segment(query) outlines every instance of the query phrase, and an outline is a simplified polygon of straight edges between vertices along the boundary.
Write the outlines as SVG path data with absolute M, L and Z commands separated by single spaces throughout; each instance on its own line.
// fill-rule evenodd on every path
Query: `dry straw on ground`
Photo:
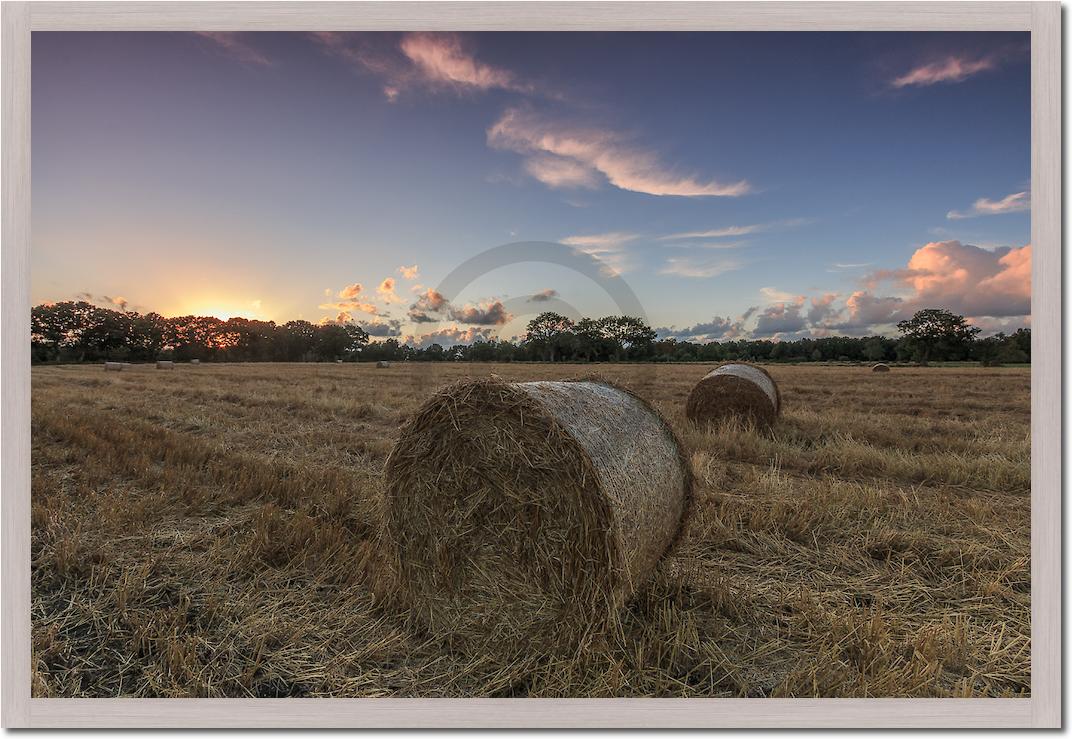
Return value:
M 719 422 L 734 418 L 747 419 L 762 427 L 767 427 L 774 423 L 781 411 L 781 396 L 776 382 L 763 367 L 740 363 L 723 364 L 709 373 L 691 390 L 686 405 L 686 416 L 695 423 Z
M 435 393 L 406 426 L 386 465 L 388 523 L 397 552 L 402 596 L 419 624 L 454 644 L 478 653 L 508 651 L 526 655 L 578 649 L 615 620 L 618 611 L 650 576 L 679 533 L 692 486 L 688 461 L 672 430 L 649 405 L 621 388 L 595 381 L 509 383 L 491 379 L 457 384 Z
M 890 372 L 890 367 L 883 363 L 879 363 L 872 366 L 872 372 Z

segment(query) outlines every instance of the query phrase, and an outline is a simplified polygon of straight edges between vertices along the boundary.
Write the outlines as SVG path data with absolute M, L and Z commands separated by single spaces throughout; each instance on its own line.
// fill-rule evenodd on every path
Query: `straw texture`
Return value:
M 686 416 L 695 423 L 708 423 L 736 417 L 750 420 L 761 426 L 771 426 L 781 412 L 781 396 L 776 382 L 766 369 L 753 365 L 734 363 L 720 366 L 706 375 L 691 391 L 686 404 Z

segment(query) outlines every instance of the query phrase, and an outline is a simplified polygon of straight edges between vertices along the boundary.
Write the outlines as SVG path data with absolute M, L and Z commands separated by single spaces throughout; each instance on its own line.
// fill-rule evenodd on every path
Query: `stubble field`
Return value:
M 411 630 L 392 596 L 391 574 L 378 541 L 384 483 L 381 469 L 402 421 L 437 387 L 470 376 L 497 374 L 508 380 L 557 379 L 590 374 L 591 368 L 573 365 L 425 364 L 180 365 L 170 372 L 143 366 L 108 374 L 98 365 L 33 369 L 32 534 L 33 695 L 38 696 L 276 697 L 287 696 L 559 696 L 1026 696 L 1030 681 L 1030 497 L 1029 370 L 1020 368 L 900 368 L 883 376 L 861 367 L 769 366 L 784 395 L 784 415 L 772 433 L 729 425 L 699 430 L 683 418 L 687 391 L 710 368 L 702 365 L 610 365 L 597 371 L 636 390 L 668 418 L 688 447 L 697 483 L 695 510 L 672 557 L 622 615 L 620 627 L 586 653 L 567 658 L 536 654 L 507 664 L 485 655 L 452 652 L 435 639 Z

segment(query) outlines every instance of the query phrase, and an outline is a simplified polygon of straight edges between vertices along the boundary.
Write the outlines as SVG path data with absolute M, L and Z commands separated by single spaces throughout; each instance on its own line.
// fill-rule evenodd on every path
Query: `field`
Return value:
M 673 423 L 689 449 L 697 483 L 697 506 L 673 555 L 623 615 L 620 627 L 589 652 L 568 659 L 539 655 L 505 665 L 488 656 L 450 652 L 438 641 L 410 630 L 391 597 L 391 576 L 376 541 L 384 486 L 381 469 L 401 423 L 435 387 L 468 376 L 497 374 L 508 380 L 574 378 L 590 368 L 564 365 L 439 364 L 369 365 L 180 365 L 170 372 L 143 366 L 106 374 L 101 366 L 38 367 L 33 370 L 32 547 L 34 696 L 403 696 L 755 696 L 1027 696 L 1030 682 L 1030 500 L 1029 373 L 1028 369 L 900 368 L 883 376 L 859 367 L 771 365 L 784 397 L 784 416 L 771 434 L 731 425 L 703 430 L 687 425 L 683 408 L 689 388 L 708 368 L 697 365 L 610 365 L 597 370 L 646 396 Z

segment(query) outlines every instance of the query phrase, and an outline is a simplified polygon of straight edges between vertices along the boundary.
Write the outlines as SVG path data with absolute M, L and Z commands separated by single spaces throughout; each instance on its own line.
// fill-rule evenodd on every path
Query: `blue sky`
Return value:
M 88 297 L 132 310 L 360 323 L 377 336 L 396 335 L 417 344 L 520 334 L 531 315 L 549 305 L 589 316 L 619 312 L 600 284 L 561 266 L 517 263 L 481 276 L 458 295 L 441 296 L 435 289 L 454 266 L 487 249 L 514 241 L 558 241 L 600 259 L 606 271 L 628 282 L 661 335 L 699 340 L 890 332 L 895 321 L 922 307 L 951 307 L 990 332 L 1030 323 L 1030 122 L 1029 35 L 1021 33 L 586 33 L 352 34 L 38 33 L 33 34 L 33 300 L 39 302 Z M 526 298 L 551 290 L 556 302 Z

